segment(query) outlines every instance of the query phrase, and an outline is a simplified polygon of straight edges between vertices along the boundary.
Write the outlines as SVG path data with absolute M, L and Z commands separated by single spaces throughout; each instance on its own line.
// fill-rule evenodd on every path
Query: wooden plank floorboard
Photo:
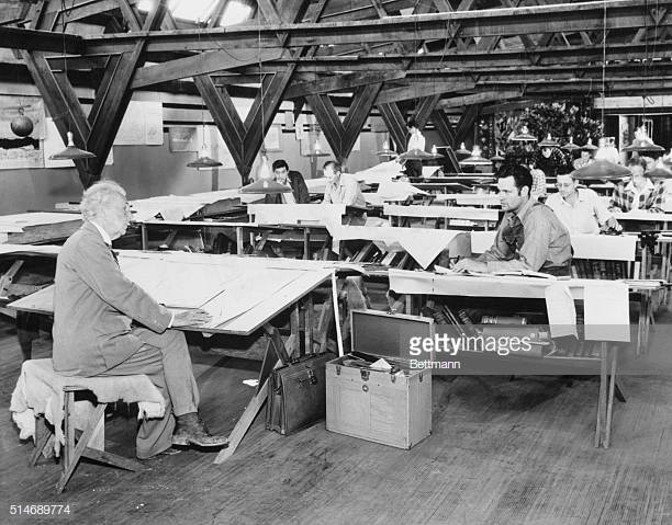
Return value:
M 21 352 L 9 327 L 0 322 L 0 403 L 5 409 L 0 417 L 1 485 L 3 503 L 68 502 L 74 510 L 77 523 L 114 524 L 255 524 L 259 523 L 366 524 L 648 524 L 661 525 L 672 522 L 672 380 L 664 377 L 628 377 L 621 379 L 629 402 L 616 404 L 612 448 L 605 450 L 592 447 L 598 383 L 594 377 L 575 380 L 571 386 L 561 378 L 543 377 L 517 378 L 487 377 L 433 378 L 434 434 L 408 452 L 325 431 L 323 422 L 287 438 L 265 430 L 263 418 L 258 418 L 235 455 L 222 465 L 213 465 L 215 454 L 192 450 L 148 461 L 151 471 L 134 473 L 87 463 L 79 466 L 65 493 L 56 496 L 53 491 L 61 467 L 44 459 L 35 469 L 26 465 L 33 446 L 20 443 L 7 409 L 20 364 Z M 192 348 L 192 359 L 201 390 L 203 415 L 212 429 L 229 431 L 254 391 L 241 382 L 256 376 L 260 362 Z M 109 424 L 108 439 L 126 455 L 133 455 L 134 420 L 116 417 Z M 37 343 L 39 355 L 48 355 L 50 344 L 47 337 Z

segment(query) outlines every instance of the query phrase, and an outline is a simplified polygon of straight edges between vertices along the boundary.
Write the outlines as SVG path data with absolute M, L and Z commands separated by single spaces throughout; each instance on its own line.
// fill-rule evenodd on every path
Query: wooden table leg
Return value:
M 607 342 L 600 342 L 600 364 L 601 362 L 600 379 L 599 392 L 597 408 L 596 427 L 594 443 L 594 447 L 600 447 L 602 440 L 604 420 L 604 416 L 606 412 L 607 380 Z
M 246 407 L 242 415 L 236 423 L 229 437 L 229 442 L 228 447 L 220 451 L 214 461 L 215 464 L 220 464 L 232 456 L 242 441 L 245 435 L 251 426 L 267 398 L 269 386 L 269 367 L 263 365 L 259 378 L 261 386 Z M 276 361 L 274 367 L 282 366 L 283 362 L 287 362 L 287 352 L 276 328 L 268 323 L 264 327 L 269 337 L 269 344 L 266 350 L 267 354 L 264 358 L 264 363 L 267 363 L 273 357 L 268 354 L 272 352 L 282 359 Z M 292 345 L 297 334 L 293 333 L 287 341 L 288 346 Z
M 610 443 L 613 409 L 615 388 L 616 376 L 617 354 L 617 349 L 613 347 L 607 350 L 610 361 L 611 375 L 609 383 L 609 389 L 607 403 L 607 411 L 605 424 L 606 428 L 605 438 L 603 444 L 603 448 L 609 448 Z
M 236 232 L 236 239 L 237 255 L 240 255 L 239 256 L 244 254 L 244 235 L 243 228 L 239 226 L 235 228 Z
M 148 250 L 148 236 L 147 227 L 145 223 L 141 223 L 141 249 L 144 250 Z
M 304 250 L 303 259 L 306 260 L 310 260 L 310 229 L 306 227 L 305 229 L 304 227 L 303 238 L 303 246 Z

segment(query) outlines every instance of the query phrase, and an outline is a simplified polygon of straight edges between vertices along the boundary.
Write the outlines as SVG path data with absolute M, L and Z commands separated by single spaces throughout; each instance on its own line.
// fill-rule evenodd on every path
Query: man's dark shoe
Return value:
M 193 412 L 177 417 L 177 423 L 175 431 L 172 437 L 172 445 L 184 446 L 195 445 L 202 447 L 226 447 L 228 444 L 228 439 L 222 435 L 214 435 L 209 432 L 206 426 L 197 413 Z

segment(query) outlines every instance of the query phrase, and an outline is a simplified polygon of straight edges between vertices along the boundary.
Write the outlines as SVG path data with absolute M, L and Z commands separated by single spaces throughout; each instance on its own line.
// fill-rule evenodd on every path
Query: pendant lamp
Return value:
M 95 154 L 91 152 L 77 148 L 74 143 L 74 137 L 72 132 L 68 131 L 67 134 L 68 143 L 65 149 L 57 153 L 50 155 L 49 160 L 75 160 L 92 158 L 96 158 Z

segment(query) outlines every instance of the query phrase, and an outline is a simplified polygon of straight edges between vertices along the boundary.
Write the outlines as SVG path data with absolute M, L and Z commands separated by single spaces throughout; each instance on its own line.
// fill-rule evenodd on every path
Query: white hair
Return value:
M 101 211 L 109 206 L 109 205 L 120 197 L 126 200 L 126 192 L 120 184 L 110 180 L 106 180 L 95 183 L 83 192 L 80 207 L 81 212 L 84 219 L 89 220 L 93 219 L 99 215 Z

